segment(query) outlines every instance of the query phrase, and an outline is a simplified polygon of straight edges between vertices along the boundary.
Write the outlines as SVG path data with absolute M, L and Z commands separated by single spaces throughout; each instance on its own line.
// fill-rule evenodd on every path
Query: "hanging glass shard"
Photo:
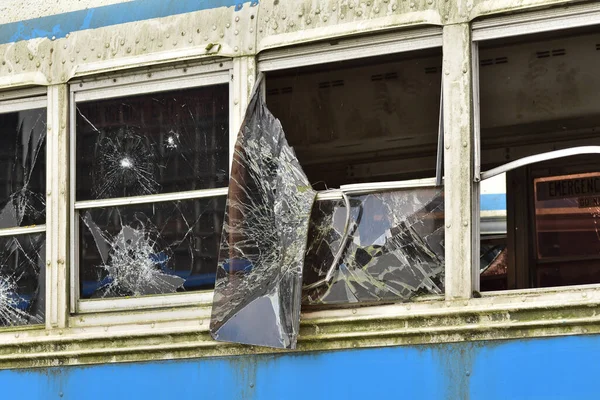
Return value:
M 268 110 L 260 92 L 255 89 L 236 143 L 232 167 L 217 270 L 210 331 L 215 340 L 282 348 L 295 348 L 299 327 L 302 283 L 302 272 L 310 214 L 316 194 L 312 189 L 292 149 L 287 143 L 281 124 Z
M 443 188 L 421 188 L 357 195 L 348 195 L 350 208 L 350 222 L 347 235 L 343 234 L 346 221 L 346 206 L 342 200 L 328 200 L 318 201 L 313 212 L 309 234 L 309 241 L 305 262 L 305 285 L 312 288 L 305 292 L 303 301 L 308 304 L 336 304 L 361 302 L 406 301 L 419 294 L 443 294 L 444 266 L 444 215 Z M 327 282 L 315 286 L 311 283 L 322 281 L 329 271 L 340 246 L 345 246 L 339 263 L 334 263 L 335 272 Z

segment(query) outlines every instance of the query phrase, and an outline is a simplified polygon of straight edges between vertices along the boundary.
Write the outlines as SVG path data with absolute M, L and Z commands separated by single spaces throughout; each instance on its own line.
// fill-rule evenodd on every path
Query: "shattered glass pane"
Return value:
M 0 237 L 0 326 L 14 326 L 44 323 L 45 303 L 45 233 L 36 234 Z
M 331 281 L 316 288 L 305 291 L 303 301 L 307 304 L 328 304 L 383 301 L 406 301 L 419 294 L 443 294 L 444 268 L 444 213 L 443 188 L 419 188 L 361 195 L 349 195 L 351 209 L 347 240 L 343 241 L 346 218 L 346 208 L 342 200 L 325 200 L 316 202 L 312 215 L 304 271 L 306 285 L 319 281 L 325 277 L 332 264 L 340 246 L 344 246 L 344 252 Z
M 46 108 L 9 113 L 0 115 L 0 126 L 2 130 L 0 137 L 0 170 L 4 172 L 0 177 L 0 228 L 6 228 L 44 224 L 45 220 L 46 150 Z
M 301 168 L 291 147 L 287 144 L 280 122 L 268 111 L 259 90 L 251 102 L 237 140 L 232 168 L 215 289 L 210 330 L 214 339 L 224 341 L 282 348 L 295 348 L 299 328 L 303 262 L 306 245 L 309 218 L 315 194 Z
M 198 88 L 82 103 L 77 103 L 77 137 L 76 200 L 87 200 L 146 195 L 203 189 L 227 186 L 228 180 L 229 113 L 228 102 L 229 85 L 217 85 Z
M 80 212 L 80 290 L 82 298 L 102 298 L 161 294 L 208 289 L 213 287 L 225 201 L 225 197 L 219 197 L 93 209 Z

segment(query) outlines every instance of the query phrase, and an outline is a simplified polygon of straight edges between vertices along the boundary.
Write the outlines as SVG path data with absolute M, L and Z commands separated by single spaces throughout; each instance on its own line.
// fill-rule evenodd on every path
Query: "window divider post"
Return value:
M 46 210 L 47 216 L 46 249 L 46 328 L 66 328 L 69 311 L 69 278 L 68 269 L 69 239 L 69 97 L 68 86 L 64 84 L 48 86 L 48 105 L 47 146 L 46 157 L 47 167 Z
M 474 275 L 472 270 L 473 262 L 473 198 L 474 194 L 473 165 L 473 123 L 472 112 L 473 108 L 471 31 L 469 22 L 443 26 L 443 91 L 444 95 L 443 110 L 444 132 L 445 212 L 445 295 L 447 300 L 458 299 L 467 299 L 472 296 Z

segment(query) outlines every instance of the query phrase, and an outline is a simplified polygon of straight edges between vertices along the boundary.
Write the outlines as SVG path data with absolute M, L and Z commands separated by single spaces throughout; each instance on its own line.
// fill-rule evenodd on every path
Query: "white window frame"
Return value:
M 48 98 L 47 89 L 45 88 L 35 88 L 16 90 L 5 92 L 0 92 L 0 114 L 5 114 L 22 111 L 45 108 L 48 122 L 50 120 L 49 115 Z M 45 194 L 46 208 L 46 219 L 44 223 L 39 225 L 16 227 L 0 229 L 0 237 L 20 236 L 39 233 L 44 233 L 46 237 L 45 241 L 48 245 L 48 238 L 47 227 L 51 218 L 49 205 L 51 200 L 48 196 L 48 189 Z M 23 329 L 30 327 L 45 327 L 50 318 L 52 293 L 51 288 L 51 276 L 46 260 L 50 260 L 52 248 L 46 244 L 46 252 L 44 262 L 45 268 L 48 268 L 45 284 L 46 288 L 45 293 L 45 323 L 24 325 L 15 328 Z M 50 141 L 46 136 L 45 150 L 46 158 L 46 185 L 47 189 L 51 187 L 51 183 L 53 178 L 48 171 L 52 161 L 52 156 L 49 145 Z M 2 327 L 14 329 L 15 327 Z
M 546 160 L 567 157 L 573 155 L 598 153 L 600 146 L 584 146 L 576 147 L 528 156 L 502 165 L 487 171 L 481 171 L 481 133 L 479 87 L 479 44 L 486 41 L 514 37 L 525 37 L 529 35 L 562 30 L 567 30 L 593 26 L 600 26 L 600 4 L 592 4 L 576 5 L 566 8 L 558 8 L 490 18 L 472 23 L 472 69 L 474 140 L 474 179 L 473 186 L 475 191 L 479 192 L 480 182 L 485 179 L 490 178 L 518 167 Z M 514 289 L 484 292 L 485 297 L 494 296 L 513 295 L 517 293 L 556 292 L 557 299 L 564 293 L 575 290 L 594 290 L 600 288 L 600 284 L 590 284 L 543 288 Z M 474 248 L 479 249 L 480 241 L 480 196 L 474 196 L 472 218 Z M 473 257 L 472 269 L 474 275 L 479 269 L 479 257 Z M 479 291 L 479 280 L 473 280 L 473 291 Z
M 96 299 L 80 299 L 78 214 L 79 210 L 96 208 L 204 198 L 226 196 L 228 188 L 207 189 L 151 195 L 97 200 L 75 201 L 76 172 L 76 102 L 92 101 L 206 86 L 224 84 L 229 84 L 229 147 L 233 148 L 235 141 L 232 113 L 232 90 L 233 62 L 228 58 L 211 63 L 194 66 L 184 65 L 173 68 L 151 69 L 142 72 L 119 75 L 92 80 L 88 79 L 74 82 L 70 87 L 70 158 L 71 162 L 70 175 L 70 235 L 72 244 L 70 250 L 70 300 L 69 309 L 72 314 L 79 314 L 99 312 L 195 305 L 206 305 L 212 302 L 213 291 L 209 290 L 137 297 Z

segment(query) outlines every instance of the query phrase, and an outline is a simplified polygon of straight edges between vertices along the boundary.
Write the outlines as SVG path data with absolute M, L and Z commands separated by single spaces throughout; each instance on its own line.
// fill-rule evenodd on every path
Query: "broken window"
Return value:
M 600 107 L 596 99 L 600 86 L 597 56 L 600 37 L 597 27 L 554 32 L 479 43 L 479 88 L 481 108 L 481 171 L 493 171 L 506 165 L 505 173 L 481 181 L 481 290 L 514 289 L 600 283 L 600 254 L 596 251 L 598 240 L 596 225 L 597 209 L 595 188 L 577 192 L 576 188 L 587 188 L 588 180 L 600 171 L 600 158 L 596 155 L 580 155 L 548 161 L 534 161 L 544 153 L 600 144 L 597 129 L 600 118 Z M 527 157 L 534 157 L 530 163 Z
M 209 289 L 213 286 L 229 171 L 229 127 L 228 84 L 81 102 L 76 102 L 76 169 L 75 202 L 78 243 L 79 290 L 81 299 L 90 299 L 163 294 Z
M 443 188 L 436 187 L 433 179 L 426 182 L 384 182 L 373 187 L 370 183 L 389 179 L 398 180 L 436 175 L 440 106 L 440 55 L 435 51 L 418 54 L 416 60 L 409 57 L 387 57 L 276 72 L 267 76 L 266 97 L 274 112 L 267 108 L 261 91 L 255 91 L 237 140 L 231 175 L 210 329 L 216 340 L 294 349 L 298 334 L 302 293 L 307 304 L 329 304 L 357 302 L 406 301 L 420 294 L 442 294 L 444 274 L 444 237 Z M 326 190 L 313 202 L 318 188 Z
M 1 108 L 5 105 L 0 102 L 0 125 L 2 132 L 0 139 L 2 175 L 0 179 L 0 326 L 11 326 L 44 323 L 45 303 L 45 235 L 46 201 L 45 193 L 46 183 L 46 108 L 24 109 L 3 113 Z M 44 104 L 46 100 L 32 100 L 31 103 Z M 27 100 L 20 107 L 10 106 L 14 109 L 29 105 Z
M 324 200 L 316 202 L 312 215 L 304 271 L 305 294 L 304 299 L 307 304 L 329 304 L 407 300 L 419 294 L 443 294 L 444 253 L 444 215 L 443 188 L 422 188 L 349 195 L 350 217 L 347 223 L 345 202 L 341 200 Z M 333 265 L 334 271 L 330 279 L 322 284 L 314 284 L 325 278 Z M 335 257 L 338 252 L 343 255 L 335 263 Z
M 308 250 L 305 262 L 305 290 L 304 300 L 306 304 L 390 301 L 406 301 L 419 294 L 442 294 L 444 265 L 443 188 L 424 183 L 418 187 L 390 190 L 389 187 L 403 187 L 402 181 L 436 176 L 440 122 L 441 76 L 441 52 L 435 48 L 426 50 L 270 72 L 266 82 L 267 102 L 274 115 L 280 119 L 287 137 L 312 185 L 317 190 L 340 189 L 349 196 L 330 200 L 317 200 L 311 218 Z M 355 185 L 354 194 L 349 194 L 349 185 Z M 367 188 L 377 182 L 380 189 Z

